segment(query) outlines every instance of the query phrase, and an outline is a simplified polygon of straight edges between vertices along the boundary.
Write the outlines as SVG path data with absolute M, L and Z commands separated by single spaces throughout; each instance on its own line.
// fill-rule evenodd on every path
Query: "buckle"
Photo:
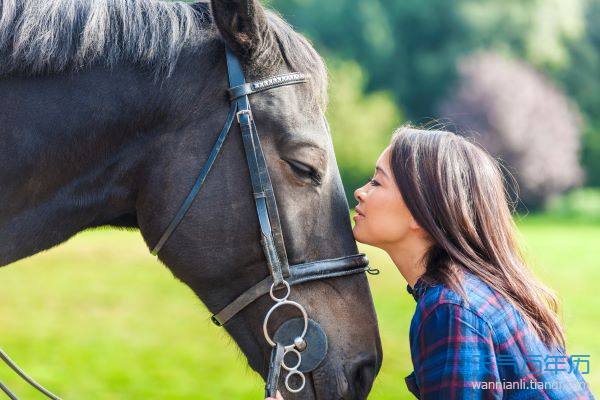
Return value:
M 240 121 L 240 115 L 242 114 L 246 114 L 250 120 L 251 118 L 252 120 L 252 113 L 250 109 L 241 109 L 243 110 L 239 110 L 236 114 L 236 116 L 238 123 L 242 123 Z

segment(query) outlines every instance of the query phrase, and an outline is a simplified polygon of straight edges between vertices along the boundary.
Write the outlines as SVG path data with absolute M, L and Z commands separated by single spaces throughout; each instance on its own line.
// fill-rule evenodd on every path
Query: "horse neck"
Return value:
M 165 82 L 155 83 L 138 69 L 124 66 L 121 70 L 108 71 L 101 68 L 94 68 L 78 74 L 31 78 L 18 78 L 0 79 L 0 92 L 11 93 L 10 97 L 0 96 L 0 109 L 6 110 L 0 126 L 0 188 L 0 267 L 58 244 L 86 228 L 104 225 L 137 226 L 135 207 L 137 184 L 142 179 L 149 151 L 171 123 L 185 124 L 173 111 L 178 107 L 172 103 L 176 93 L 186 93 L 176 86 L 189 83 L 183 71 Z

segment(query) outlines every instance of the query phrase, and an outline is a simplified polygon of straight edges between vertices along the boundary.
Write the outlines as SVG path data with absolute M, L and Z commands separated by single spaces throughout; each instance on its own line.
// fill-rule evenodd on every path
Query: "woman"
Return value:
M 564 352 L 564 334 L 557 315 L 557 301 L 553 294 L 530 273 L 519 253 L 514 227 L 498 165 L 485 151 L 461 137 L 448 132 L 419 130 L 406 127 L 398 130 L 377 162 L 375 178 L 354 192 L 357 199 L 354 234 L 357 241 L 381 248 L 387 252 L 405 279 L 417 305 L 410 327 L 410 345 L 414 371 L 406 380 L 410 390 L 420 399 L 504 398 L 551 399 L 585 399 L 593 398 L 580 373 Z
M 381 248 L 387 252 L 408 284 L 407 289 L 417 303 L 410 327 L 410 348 L 414 371 L 405 379 L 409 390 L 419 399 L 593 399 L 581 373 L 589 370 L 589 360 L 566 355 L 564 332 L 557 315 L 557 301 L 555 295 L 531 274 L 520 255 L 499 166 L 485 151 L 461 137 L 445 131 L 426 131 L 404 127 L 396 131 L 391 142 L 378 159 L 374 178 L 354 192 L 358 202 L 353 232 L 357 241 Z
M 379 157 L 374 178 L 354 193 L 357 200 L 354 234 L 357 241 L 381 248 L 387 252 L 408 284 L 407 289 L 418 303 L 410 327 L 410 347 L 414 371 L 405 379 L 410 391 L 421 399 L 593 399 L 581 373 L 589 370 L 589 359 L 570 357 L 565 353 L 565 338 L 557 313 L 557 298 L 531 274 L 520 255 L 500 169 L 496 161 L 480 148 L 463 138 L 448 132 L 419 130 L 406 127 L 395 132 L 391 144 Z

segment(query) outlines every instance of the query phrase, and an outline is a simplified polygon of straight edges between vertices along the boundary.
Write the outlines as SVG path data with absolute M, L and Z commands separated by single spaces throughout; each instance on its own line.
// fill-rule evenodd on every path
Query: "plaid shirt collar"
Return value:
M 420 299 L 429 286 L 426 283 L 422 276 L 420 277 L 419 277 L 415 283 L 413 288 L 411 288 L 407 283 L 406 289 L 408 293 L 412 295 L 416 302 Z

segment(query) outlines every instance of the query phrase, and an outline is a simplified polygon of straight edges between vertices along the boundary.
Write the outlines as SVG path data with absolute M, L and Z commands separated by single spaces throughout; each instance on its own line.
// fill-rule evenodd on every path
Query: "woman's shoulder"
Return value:
M 460 278 L 460 290 L 455 290 L 442 283 L 419 278 L 412 291 L 417 304 L 410 331 L 417 329 L 426 320 L 435 314 L 436 318 L 442 318 L 446 316 L 450 319 L 455 317 L 455 314 L 460 313 L 464 321 L 487 325 L 490 330 L 494 332 L 494 327 L 506 320 L 507 316 L 513 316 L 518 317 L 513 306 L 478 277 L 465 271 Z

